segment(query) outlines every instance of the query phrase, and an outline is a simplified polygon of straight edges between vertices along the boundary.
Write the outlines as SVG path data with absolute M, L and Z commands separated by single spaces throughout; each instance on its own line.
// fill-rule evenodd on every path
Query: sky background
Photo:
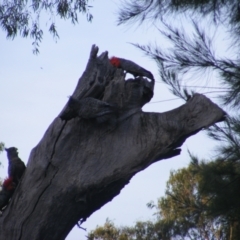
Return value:
M 6 39 L 5 32 L 0 31 L 0 107 L 1 111 L 0 124 L 0 140 L 8 147 L 16 146 L 19 150 L 19 155 L 22 160 L 27 163 L 31 149 L 37 145 L 50 124 L 62 109 L 75 88 L 78 80 L 85 69 L 92 44 L 96 44 L 99 48 L 99 54 L 107 50 L 110 56 L 116 56 L 132 60 L 152 72 L 156 80 L 154 99 L 144 107 L 144 111 L 163 112 L 177 107 L 185 103 L 181 100 L 158 102 L 175 98 L 169 91 L 165 85 L 161 83 L 156 64 L 136 48 L 128 43 L 135 43 L 146 44 L 151 42 L 164 46 L 165 42 L 159 37 L 159 33 L 150 23 L 139 26 L 116 26 L 118 5 L 116 1 L 105 1 L 94 1 L 92 12 L 94 17 L 92 23 L 87 22 L 85 16 L 79 18 L 79 24 L 74 26 L 69 22 L 57 19 L 56 25 L 60 38 L 56 43 L 46 30 L 40 49 L 40 54 L 36 56 L 32 52 L 31 40 L 23 39 L 18 37 L 12 41 Z M 151 200 L 156 201 L 160 197 L 164 195 L 166 182 L 171 171 L 187 166 L 189 162 L 188 149 L 201 158 L 208 158 L 213 147 L 214 143 L 206 137 L 205 133 L 199 133 L 189 138 L 183 145 L 181 155 L 173 158 L 155 163 L 143 171 L 134 176 L 128 185 L 124 187 L 119 195 L 95 213 L 81 226 L 91 231 L 98 225 L 103 225 L 107 217 L 117 225 L 132 225 L 137 221 L 152 219 L 154 211 L 149 210 L 145 205 Z M 87 233 L 75 226 L 66 239 L 71 240 L 85 240 Z M 5 152 L 0 155 L 1 168 L 0 166 L 0 177 L 4 179 L 7 175 L 7 160 Z M 46 25 L 46 19 L 42 20 L 42 27 Z

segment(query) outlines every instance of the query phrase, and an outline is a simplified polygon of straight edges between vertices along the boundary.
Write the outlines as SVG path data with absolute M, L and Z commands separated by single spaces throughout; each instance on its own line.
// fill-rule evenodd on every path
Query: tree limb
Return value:
M 64 239 L 78 221 L 83 222 L 95 211 L 114 198 L 135 174 L 157 161 L 180 154 L 179 148 L 188 137 L 209 126 L 223 119 L 225 112 L 203 95 L 195 94 L 187 103 L 176 109 L 163 113 L 148 113 L 141 110 L 142 106 L 149 101 L 153 95 L 154 82 L 142 77 L 125 81 L 125 73 L 120 69 L 115 68 L 109 63 L 107 52 L 97 56 L 98 48 L 93 45 L 87 67 L 70 99 L 59 116 L 55 118 L 36 147 L 31 152 L 24 176 L 7 208 L 0 219 L 0 239 L 24 240 L 26 239 L 37 240 L 59 240 Z M 85 111 L 80 110 L 85 105 L 93 107 L 92 113 L 87 106 Z M 74 102 L 71 106 L 71 98 Z M 112 107 L 114 111 L 108 111 Z

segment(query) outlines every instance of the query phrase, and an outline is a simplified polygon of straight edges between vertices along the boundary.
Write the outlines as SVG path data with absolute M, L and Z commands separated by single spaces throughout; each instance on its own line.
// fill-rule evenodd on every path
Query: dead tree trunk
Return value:
M 110 63 L 106 52 L 97 57 L 98 48 L 93 45 L 89 61 L 85 71 L 80 79 L 72 96 L 59 116 L 55 118 L 39 143 L 31 152 L 26 171 L 11 201 L 0 218 L 0 240 L 7 240 L 59 240 L 64 239 L 76 223 L 85 221 L 92 213 L 114 198 L 136 173 L 146 168 L 154 162 L 180 154 L 180 147 L 187 138 L 204 128 L 222 120 L 225 113 L 216 105 L 204 96 L 199 94 L 194 95 L 187 103 L 176 109 L 163 113 L 146 113 L 141 110 L 142 106 L 150 100 L 153 94 L 154 82 L 142 77 L 125 81 L 123 70 L 114 68 Z

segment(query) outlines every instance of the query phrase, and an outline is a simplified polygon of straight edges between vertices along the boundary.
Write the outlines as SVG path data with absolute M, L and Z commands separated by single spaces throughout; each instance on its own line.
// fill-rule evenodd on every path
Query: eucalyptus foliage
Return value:
M 168 239 L 175 240 L 183 239 L 214 240 L 237 240 L 239 235 L 239 225 L 236 225 L 240 219 L 240 197 L 238 189 L 240 182 L 239 173 L 240 175 L 240 163 L 236 161 L 234 167 L 230 162 L 226 161 L 222 164 L 222 158 L 211 162 L 201 161 L 191 154 L 191 162 L 188 167 L 171 172 L 166 188 L 165 196 L 161 197 L 155 205 L 152 201 L 147 206 L 155 210 L 155 220 L 142 222 L 138 222 L 132 226 L 115 226 L 113 222 L 109 220 L 102 226 L 98 226 L 88 234 L 88 239 L 93 240 L 106 240 L 110 239 L 135 240 L 164 240 Z
M 57 1 L 49 0 L 4 0 L 0 2 L 0 25 L 2 29 L 6 34 L 6 37 L 13 39 L 18 35 L 24 38 L 29 37 L 33 39 L 33 53 L 39 53 L 39 45 L 43 38 L 44 31 L 42 27 L 43 23 L 42 19 L 46 19 L 49 31 L 51 35 L 55 38 L 59 38 L 56 23 L 56 18 L 59 17 L 65 20 L 70 20 L 74 24 L 78 23 L 79 13 L 85 14 L 88 21 L 92 21 L 93 17 L 89 10 L 91 6 L 88 4 L 88 0 L 55 0 Z

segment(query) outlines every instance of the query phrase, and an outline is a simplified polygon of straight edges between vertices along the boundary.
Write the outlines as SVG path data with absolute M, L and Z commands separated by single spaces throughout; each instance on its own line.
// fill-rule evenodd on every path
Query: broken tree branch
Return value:
M 137 78 L 126 81 L 124 71 L 116 68 L 109 63 L 107 51 L 97 57 L 98 49 L 94 44 L 92 48 L 86 69 L 79 81 L 75 90 L 61 113 L 54 120 L 47 130 L 39 143 L 31 152 L 24 177 L 15 192 L 13 198 L 0 219 L 0 239 L 17 240 L 29 239 L 34 240 L 60 240 L 65 238 L 75 224 L 85 221 L 92 213 L 114 198 L 136 173 L 144 169 L 156 161 L 180 154 L 180 147 L 188 137 L 209 126 L 223 119 L 225 112 L 203 95 L 195 94 L 187 103 L 176 109 L 163 113 L 146 113 L 141 110 L 142 106 L 151 100 L 153 95 L 154 79 L 148 80 L 142 76 Z

